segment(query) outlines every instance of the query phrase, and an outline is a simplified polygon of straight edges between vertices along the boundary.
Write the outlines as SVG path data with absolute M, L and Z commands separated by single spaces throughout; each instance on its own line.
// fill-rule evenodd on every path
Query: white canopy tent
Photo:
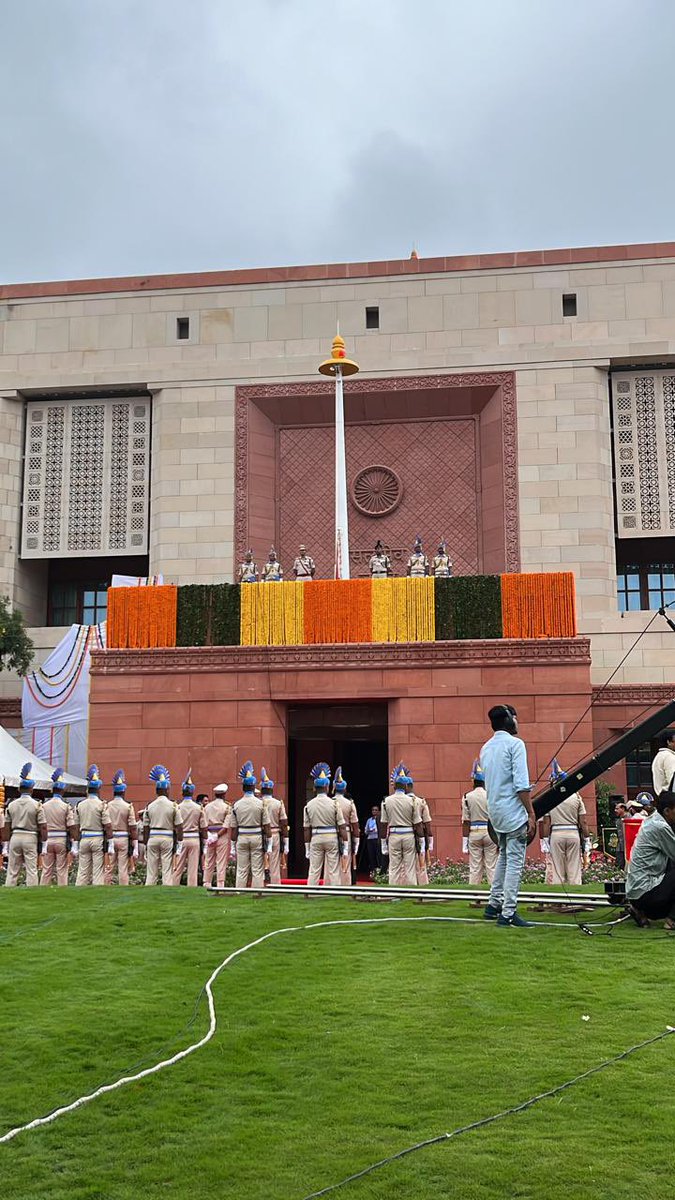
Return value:
M 38 785 L 38 790 L 44 790 L 44 785 L 51 787 L 51 778 L 54 766 L 30 754 L 23 745 L 10 735 L 4 727 L 0 726 L 0 776 L 6 786 L 18 787 L 21 768 L 27 762 L 32 762 L 32 776 Z M 63 777 L 68 790 L 83 792 L 87 791 L 87 783 L 85 779 L 66 773 Z

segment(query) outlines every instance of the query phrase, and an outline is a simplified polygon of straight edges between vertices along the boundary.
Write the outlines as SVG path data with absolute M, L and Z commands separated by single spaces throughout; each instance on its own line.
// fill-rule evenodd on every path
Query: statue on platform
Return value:
M 268 582 L 281 581 L 283 576 L 283 571 L 278 559 L 276 549 L 272 547 L 269 553 L 268 560 L 263 566 L 261 574 L 261 582 Z
M 392 570 L 390 558 L 385 552 L 382 544 L 379 539 L 376 544 L 374 552 L 370 559 L 369 565 L 371 578 L 376 579 L 383 579 L 392 575 Z
M 446 542 L 442 541 L 439 546 L 437 553 L 432 561 L 432 573 L 435 578 L 448 578 L 452 576 L 452 561 L 447 553 Z
M 258 581 L 258 573 L 257 566 L 253 559 L 253 553 L 250 548 L 245 554 L 244 560 L 239 567 L 238 577 L 239 583 L 253 583 Z
M 316 568 L 314 561 L 307 551 L 305 545 L 300 545 L 298 557 L 294 560 L 293 570 L 296 580 L 306 580 L 314 578 Z
M 420 578 L 429 575 L 429 561 L 423 551 L 421 538 L 418 536 L 415 541 L 414 548 L 407 565 L 407 574 L 413 578 Z

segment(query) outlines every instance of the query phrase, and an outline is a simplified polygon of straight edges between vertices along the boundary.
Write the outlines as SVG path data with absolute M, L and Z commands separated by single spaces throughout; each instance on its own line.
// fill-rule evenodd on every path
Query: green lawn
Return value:
M 213 987 L 220 1023 L 212 1043 L 185 1061 L 0 1147 L 2 1200 L 295 1200 L 407 1145 L 490 1114 L 555 1085 L 675 1022 L 672 986 L 675 942 L 660 933 L 623 926 L 612 936 L 586 937 L 574 928 L 517 930 L 427 922 L 322 929 L 276 937 L 234 961 Z M 0 892 L 0 1001 L 2 1006 L 0 1133 L 188 1044 L 207 1029 L 206 1001 L 194 1006 L 209 972 L 232 950 L 275 928 L 329 919 L 452 914 L 477 916 L 465 906 L 264 898 L 218 898 L 182 889 Z M 660 1200 L 671 1193 L 674 1036 L 531 1110 L 441 1146 L 426 1149 L 334 1194 L 342 1200 L 483 1200 L 514 1196 L 535 1200 Z

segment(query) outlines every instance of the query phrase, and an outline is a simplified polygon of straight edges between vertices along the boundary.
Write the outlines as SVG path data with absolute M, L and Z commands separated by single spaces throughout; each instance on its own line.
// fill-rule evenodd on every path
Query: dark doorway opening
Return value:
M 380 804 L 388 792 L 388 709 L 386 703 L 305 705 L 288 706 L 288 735 L 289 766 L 288 807 L 290 843 L 289 877 L 304 878 L 308 872 L 304 853 L 303 812 L 306 802 L 314 794 L 309 770 L 318 761 L 328 761 L 333 771 L 339 764 L 357 809 L 362 832 L 373 804 Z M 365 847 L 363 841 L 358 861 L 365 860 Z

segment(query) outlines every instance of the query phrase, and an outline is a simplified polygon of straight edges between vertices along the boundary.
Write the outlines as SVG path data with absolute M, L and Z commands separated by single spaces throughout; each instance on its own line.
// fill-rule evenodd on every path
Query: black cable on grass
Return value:
M 675 1028 L 668 1027 L 662 1033 L 637 1044 L 565 1082 L 537 1095 L 517 1105 L 512 1106 L 497 1113 L 405 1148 L 335 1183 L 307 1195 L 303 1200 L 315 1200 L 349 1184 L 357 1181 L 379 1169 L 422 1149 L 453 1139 L 467 1133 L 487 1126 L 507 1117 L 523 1112 L 542 1100 L 549 1099 L 582 1081 L 625 1059 L 637 1051 L 659 1042 L 675 1034 Z

